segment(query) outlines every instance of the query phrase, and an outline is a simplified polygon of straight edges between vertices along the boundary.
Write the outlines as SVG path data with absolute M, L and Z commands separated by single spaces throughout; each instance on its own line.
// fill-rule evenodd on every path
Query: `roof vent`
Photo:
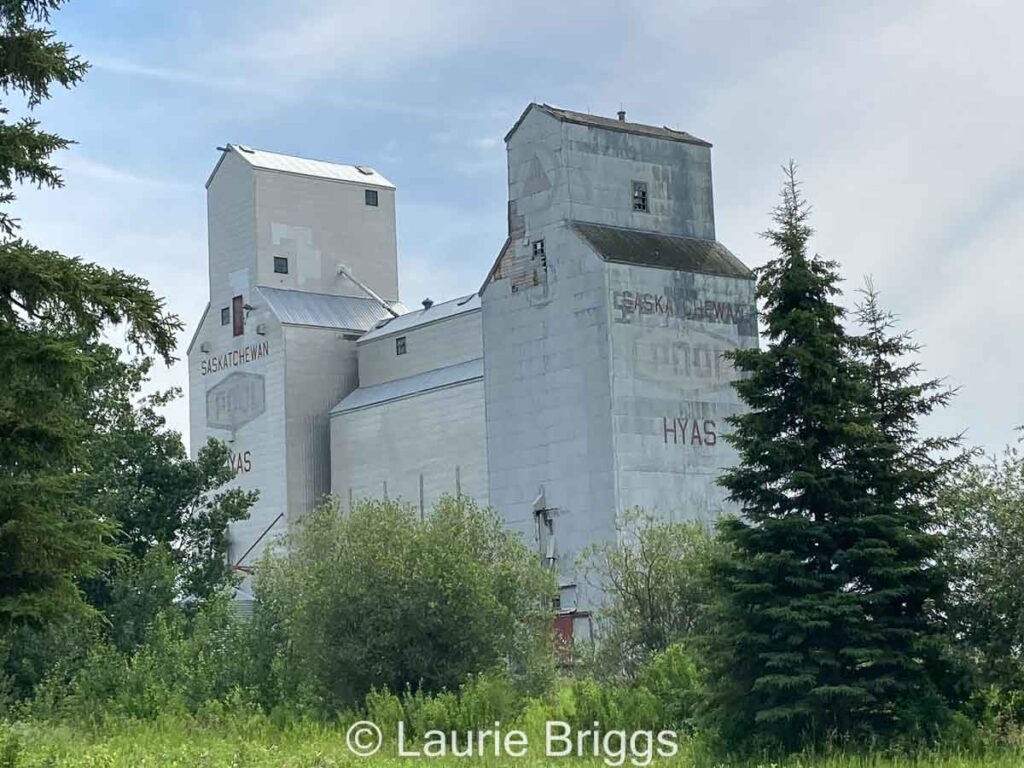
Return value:
M 433 306 L 434 302 L 429 298 L 425 298 L 422 302 L 422 307 L 423 305 L 424 310 L 429 310 Z
M 374 174 L 374 170 L 370 167 L 364 166 L 358 166 L 357 164 L 356 169 L 361 173 L 368 176 Z
M 621 123 L 626 121 L 626 113 L 624 110 L 620 110 L 617 113 L 618 119 Z

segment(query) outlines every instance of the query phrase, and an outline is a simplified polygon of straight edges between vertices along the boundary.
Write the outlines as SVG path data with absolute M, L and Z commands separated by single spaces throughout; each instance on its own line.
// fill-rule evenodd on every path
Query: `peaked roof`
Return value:
M 376 300 L 363 297 L 345 296 L 259 286 L 257 290 L 266 300 L 271 310 L 283 324 L 323 327 L 363 332 L 369 330 L 382 320 L 391 316 Z
M 374 169 L 367 166 L 348 165 L 298 157 L 266 151 L 229 143 L 221 150 L 222 154 L 206 183 L 207 187 L 228 153 L 234 153 L 255 168 L 337 181 L 394 189 L 394 185 Z
M 746 279 L 753 279 L 753 273 L 724 246 L 716 241 L 593 224 L 574 222 L 572 228 L 603 261 Z
M 428 309 L 422 309 L 408 312 L 394 318 L 387 318 L 381 322 L 372 330 L 360 338 L 360 343 L 408 330 L 420 326 L 454 317 L 481 308 L 481 301 L 479 295 L 474 293 L 441 303 L 434 304 Z
M 617 119 L 568 110 L 546 104 L 530 103 L 505 137 L 506 143 L 532 109 L 537 109 L 559 121 L 610 130 L 683 142 L 711 148 L 711 143 L 685 132 L 671 129 L 666 126 L 659 127 L 645 124 L 622 121 Z

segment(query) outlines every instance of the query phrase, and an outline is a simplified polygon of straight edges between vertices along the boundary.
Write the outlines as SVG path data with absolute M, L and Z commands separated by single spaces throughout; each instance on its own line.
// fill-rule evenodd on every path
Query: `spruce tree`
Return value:
M 120 324 L 130 344 L 140 352 L 152 350 L 169 363 L 181 323 L 166 312 L 163 303 L 140 278 L 37 247 L 17 236 L 18 222 L 5 208 L 0 210 L 0 436 L 0 631 L 14 622 L 41 620 L 85 607 L 76 580 L 96 575 L 116 552 L 111 537 L 117 526 L 83 501 L 82 486 L 89 469 L 83 448 L 91 430 L 85 406 L 108 353 L 101 334 L 112 324 Z M 53 86 L 73 87 L 83 76 L 87 66 L 49 27 L 50 15 L 64 0 L 3 0 L 0 11 L 0 207 L 13 202 L 18 183 L 59 188 L 63 180 L 50 155 L 69 146 L 70 140 L 43 130 L 31 111 L 48 98 Z M 23 97 L 17 109 L 26 116 L 10 120 L 10 95 Z
M 927 625 L 926 602 L 936 589 L 926 564 L 934 545 L 922 508 L 906 502 L 927 494 L 927 483 L 906 445 L 916 402 L 893 367 L 885 368 L 891 351 L 846 334 L 836 264 L 808 254 L 809 208 L 801 196 L 791 163 L 772 228 L 764 235 L 780 254 L 758 271 L 757 297 L 761 302 L 767 348 L 737 350 L 728 356 L 742 377 L 734 384 L 748 410 L 732 419 L 730 441 L 739 453 L 739 463 L 719 478 L 743 516 L 724 520 L 719 528 L 731 555 L 719 565 L 721 598 L 715 608 L 718 630 L 708 649 L 711 675 L 710 714 L 726 744 L 733 748 L 795 749 L 821 743 L 831 736 L 865 738 L 892 731 L 916 685 L 928 679 L 914 650 L 915 635 Z M 902 397 L 903 415 L 889 422 L 882 418 L 884 398 Z M 872 381 L 869 357 L 880 363 Z
M 862 334 L 853 340 L 853 353 L 862 364 L 867 383 L 867 409 L 874 428 L 874 444 L 864 453 L 862 466 L 871 504 L 870 513 L 857 522 L 847 536 L 855 542 L 848 548 L 850 578 L 872 597 L 866 608 L 878 651 L 871 664 L 862 665 L 856 670 L 881 705 L 873 709 L 871 721 L 874 729 L 909 733 L 940 724 L 948 714 L 938 691 L 945 683 L 944 642 L 946 635 L 938 609 L 946 596 L 948 576 L 938 564 L 943 544 L 938 522 L 937 499 L 950 472 L 964 457 L 955 452 L 960 437 L 921 437 L 918 419 L 947 404 L 955 393 L 939 379 L 922 379 L 922 367 L 916 358 L 920 348 L 909 331 L 897 331 L 895 315 L 881 307 L 873 284 L 868 278 L 856 315 Z

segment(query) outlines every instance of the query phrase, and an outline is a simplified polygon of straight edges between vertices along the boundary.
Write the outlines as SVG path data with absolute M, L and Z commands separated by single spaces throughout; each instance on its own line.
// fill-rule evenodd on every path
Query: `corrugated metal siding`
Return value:
M 483 373 L 483 362 L 481 358 L 446 367 L 433 370 L 413 376 L 355 390 L 332 409 L 331 414 L 338 414 L 390 401 L 420 393 L 470 381 L 482 379 Z
M 377 301 L 367 298 L 344 296 L 259 287 L 258 291 L 266 300 L 271 309 L 283 324 L 312 326 L 360 331 L 367 331 L 390 315 Z

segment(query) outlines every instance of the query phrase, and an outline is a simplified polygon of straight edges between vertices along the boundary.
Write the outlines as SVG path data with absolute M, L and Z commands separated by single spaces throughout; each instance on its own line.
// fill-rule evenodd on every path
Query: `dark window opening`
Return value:
M 397 337 L 395 341 L 396 351 L 396 355 L 403 355 L 407 353 L 406 337 Z
M 288 266 L 288 258 L 284 257 L 274 256 L 274 272 L 278 274 L 288 274 L 289 269 Z
M 536 264 L 545 272 L 547 271 L 547 265 L 545 248 L 545 244 L 544 240 L 539 240 L 532 243 L 532 257 Z
M 365 192 L 365 204 L 369 206 L 378 207 L 378 191 L 374 190 L 366 189 Z
M 230 324 L 231 315 L 231 311 L 229 307 L 223 307 L 220 312 L 221 326 Z
M 648 202 L 647 183 L 634 181 L 632 185 L 633 195 L 633 210 L 640 212 L 648 212 Z
M 546 281 L 547 271 L 547 263 L 544 239 L 532 242 L 532 253 L 531 258 L 533 262 L 533 281 L 534 285 L 538 285 Z
M 244 306 L 243 297 L 240 295 L 232 298 L 232 308 L 233 336 L 240 336 L 244 334 Z

